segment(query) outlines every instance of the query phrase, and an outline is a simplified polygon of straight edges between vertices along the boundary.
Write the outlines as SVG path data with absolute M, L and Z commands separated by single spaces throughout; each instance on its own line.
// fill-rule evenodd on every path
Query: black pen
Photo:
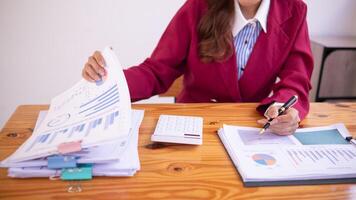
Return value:
M 278 116 L 282 115 L 282 114 L 296 103 L 298 99 L 298 97 L 299 96 L 295 95 L 293 96 L 278 109 Z M 260 134 L 263 134 L 270 125 L 270 124 L 273 120 L 275 118 L 270 118 L 268 121 L 263 127 L 260 132 Z
M 344 139 L 354 145 L 356 145 L 356 137 L 349 136 Z

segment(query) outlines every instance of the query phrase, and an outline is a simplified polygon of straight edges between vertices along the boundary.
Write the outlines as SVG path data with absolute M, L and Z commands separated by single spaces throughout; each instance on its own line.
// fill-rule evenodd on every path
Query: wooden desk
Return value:
M 124 178 L 96 177 L 92 180 L 82 182 L 83 191 L 79 193 L 67 193 L 68 182 L 59 180 L 53 181 L 46 179 L 15 179 L 7 178 L 7 169 L 0 169 L 0 197 L 8 199 L 143 199 L 240 199 L 248 198 L 261 199 L 356 199 L 356 184 L 348 184 L 305 186 L 264 187 L 247 188 L 243 187 L 241 180 L 218 137 L 216 131 L 223 123 L 247 126 L 256 126 L 256 120 L 260 118 L 255 110 L 256 104 L 172 104 L 170 105 L 133 105 L 137 109 L 145 109 L 145 117 L 140 129 L 139 146 L 139 152 L 141 164 L 141 170 L 134 177 Z M 150 139 L 159 115 L 164 113 L 169 114 L 204 116 L 204 137 L 202 146 L 168 145 L 152 145 Z M 0 159 L 4 159 L 29 137 L 33 128 L 39 111 L 47 108 L 47 106 L 19 106 L 0 134 Z M 329 104 L 325 103 L 319 103 L 311 105 L 311 112 L 306 120 L 302 122 L 302 127 L 318 126 L 341 122 L 345 123 L 352 134 L 356 136 L 356 103 Z

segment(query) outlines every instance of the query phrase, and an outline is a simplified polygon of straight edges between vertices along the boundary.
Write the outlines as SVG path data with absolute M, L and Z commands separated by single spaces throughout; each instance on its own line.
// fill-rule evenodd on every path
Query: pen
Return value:
M 298 98 L 298 97 L 299 96 L 295 95 L 293 96 L 278 109 L 278 116 L 282 115 L 285 111 L 291 107 L 297 102 Z M 260 134 L 263 134 L 270 125 L 270 124 L 273 120 L 275 118 L 270 118 L 268 121 L 263 127 L 260 132 Z
M 356 137 L 355 137 L 350 136 L 345 138 L 346 140 L 347 141 L 354 145 L 356 145 Z

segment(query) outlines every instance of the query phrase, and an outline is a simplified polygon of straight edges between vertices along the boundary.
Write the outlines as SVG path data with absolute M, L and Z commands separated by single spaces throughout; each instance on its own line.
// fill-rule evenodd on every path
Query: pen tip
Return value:
M 262 130 L 261 128 L 261 132 L 260 130 L 259 134 L 263 134 L 265 131 L 264 127 Z

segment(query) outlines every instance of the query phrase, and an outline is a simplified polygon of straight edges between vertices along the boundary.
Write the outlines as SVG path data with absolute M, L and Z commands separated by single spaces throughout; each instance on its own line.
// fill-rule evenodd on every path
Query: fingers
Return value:
M 268 119 L 277 117 L 278 115 L 278 111 L 279 107 L 275 106 L 271 106 L 271 108 L 270 106 L 265 114 L 265 117 Z
M 95 56 L 91 56 L 91 58 L 90 56 L 87 63 L 91 66 L 91 67 L 94 71 L 95 73 L 101 76 L 104 76 L 105 75 L 105 71 L 104 67 L 100 66 L 94 57 Z
M 281 124 L 271 126 L 269 127 L 270 131 L 278 135 L 290 135 L 294 133 L 299 126 L 299 124 L 297 123 L 279 123 Z
M 86 71 L 85 66 L 82 71 L 82 75 L 84 79 L 90 82 L 94 82 L 95 80 L 90 77 Z
M 271 122 L 270 121 L 270 125 L 269 129 L 270 131 L 279 135 L 289 135 L 294 133 L 299 126 L 300 119 L 298 110 L 297 110 L 293 108 L 289 108 L 284 114 L 277 117 Z M 261 119 L 257 121 L 257 123 L 263 125 L 269 121 L 266 119 Z
M 83 78 L 90 82 L 98 81 L 102 79 L 103 77 L 105 80 L 107 73 L 104 67 L 105 67 L 105 61 L 103 57 L 99 51 L 95 51 L 93 55 L 89 57 L 87 62 L 84 67 L 82 71 L 82 74 Z
M 105 66 L 105 61 L 103 57 L 99 51 L 95 51 L 93 55 L 94 58 L 100 66 L 104 68 Z
M 300 121 L 299 114 L 298 110 L 294 109 L 295 108 L 291 108 L 287 110 L 286 110 L 285 114 L 281 115 L 276 118 L 278 120 L 276 120 L 277 122 L 275 123 L 282 123 L 286 122 L 297 121 L 299 123 Z
M 92 80 L 97 81 L 101 80 L 101 78 L 98 74 L 93 68 L 92 65 L 91 65 L 87 63 L 85 66 L 85 71 L 86 73 Z

